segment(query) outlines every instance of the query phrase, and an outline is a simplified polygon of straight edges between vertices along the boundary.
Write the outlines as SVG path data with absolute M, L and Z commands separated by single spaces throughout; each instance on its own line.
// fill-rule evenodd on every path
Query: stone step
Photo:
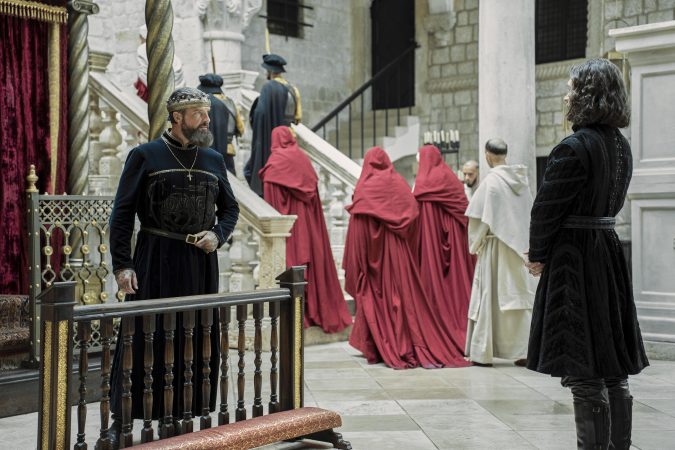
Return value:
M 348 341 L 352 329 L 352 325 L 340 332 L 329 334 L 324 332 L 319 326 L 313 326 L 305 329 L 305 346 L 318 345 L 330 343 Z M 345 294 L 347 305 L 352 317 L 354 317 L 356 305 L 354 299 L 346 293 Z

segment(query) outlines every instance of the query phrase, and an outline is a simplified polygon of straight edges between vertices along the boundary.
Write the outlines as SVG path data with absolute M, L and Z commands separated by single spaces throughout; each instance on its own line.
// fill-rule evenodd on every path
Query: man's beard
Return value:
M 467 187 L 472 188 L 475 184 L 476 180 L 475 180 L 472 182 L 469 181 L 465 179 L 464 182 L 467 186 Z
M 191 143 L 199 147 L 206 148 L 211 146 L 213 142 L 213 135 L 209 129 L 202 130 L 198 127 L 193 129 L 183 125 L 181 130 L 186 139 Z

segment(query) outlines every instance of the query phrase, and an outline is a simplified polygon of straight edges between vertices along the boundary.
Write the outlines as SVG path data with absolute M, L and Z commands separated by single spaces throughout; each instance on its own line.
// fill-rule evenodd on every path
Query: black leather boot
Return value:
M 611 432 L 611 443 L 610 448 L 620 450 L 626 450 L 630 449 L 631 443 L 632 417 L 632 407 L 633 401 L 632 397 L 628 398 L 616 398 L 610 396 Z
M 112 423 L 108 430 L 108 436 L 110 440 L 112 449 L 117 450 L 119 447 L 119 440 L 122 428 L 122 420 L 121 416 L 116 414 L 112 414 L 111 419 L 112 419 Z
M 610 436 L 610 410 L 609 405 L 603 402 L 595 402 L 586 400 L 574 399 L 574 405 L 577 439 L 577 448 L 580 450 L 606 450 L 609 448 Z

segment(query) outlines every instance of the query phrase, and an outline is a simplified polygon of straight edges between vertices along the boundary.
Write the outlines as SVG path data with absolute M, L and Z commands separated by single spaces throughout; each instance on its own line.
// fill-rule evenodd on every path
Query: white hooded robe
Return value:
M 530 213 L 533 201 L 528 185 L 527 168 L 522 165 L 503 165 L 493 168 L 482 181 L 472 198 L 465 214 L 470 218 L 468 227 L 470 252 L 478 256 L 473 283 L 468 315 L 466 354 L 472 361 L 491 365 L 493 358 L 517 359 L 526 357 L 531 318 L 531 313 L 538 280 L 529 274 L 525 265 L 528 246 Z

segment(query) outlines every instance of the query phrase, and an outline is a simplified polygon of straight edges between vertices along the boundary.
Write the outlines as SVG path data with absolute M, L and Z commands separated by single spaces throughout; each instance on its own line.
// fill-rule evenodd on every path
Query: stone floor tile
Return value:
M 469 386 L 461 387 L 461 390 L 470 398 L 477 400 L 545 400 L 548 398 L 541 393 L 532 389 L 525 387 L 507 387 L 496 385 L 491 386 Z
M 675 402 L 669 399 L 634 399 L 634 408 L 637 408 L 643 405 L 652 409 L 669 415 L 675 417 Z
M 507 431 L 511 430 L 508 426 L 487 411 L 479 412 L 472 412 L 461 414 L 452 414 L 448 415 L 445 410 L 440 410 L 427 415 L 411 415 L 420 428 L 426 432 L 431 430 L 442 431 L 449 431 L 470 430 L 474 433 L 486 430 L 502 430 Z
M 419 415 L 440 414 L 448 415 L 453 414 L 483 414 L 488 412 L 475 401 L 471 399 L 450 399 L 418 400 L 398 400 L 398 404 L 410 415 L 415 416 Z
M 551 400 L 477 400 L 477 403 L 485 409 L 498 416 L 511 414 L 512 415 L 523 415 L 546 414 L 552 415 L 557 414 L 573 414 L 573 407 L 569 404 Z
M 416 450 L 436 450 L 437 448 L 427 436 L 421 431 L 398 431 L 376 432 L 365 431 L 367 432 L 346 432 L 342 433 L 344 438 L 350 441 L 354 450 L 391 450 L 395 449 Z
M 338 379 L 365 378 L 369 377 L 368 373 L 363 369 L 359 367 L 348 368 L 336 368 L 332 370 L 308 368 L 304 371 L 304 376 L 305 380 L 328 379 Z
M 366 416 L 375 415 L 379 416 L 394 415 L 405 415 L 405 411 L 398 405 L 396 401 L 390 400 L 375 400 L 369 401 L 365 400 L 361 401 L 332 401 L 318 400 L 319 407 L 333 411 L 345 416 Z
M 649 413 L 637 412 L 633 411 L 633 430 L 664 430 L 675 431 L 675 417 L 670 415 L 658 412 L 654 413 Z M 675 440 L 673 443 L 673 448 L 675 448 Z
M 328 369 L 355 368 L 363 368 L 358 362 L 351 360 L 341 360 L 337 361 L 305 361 L 305 369 Z
M 675 400 L 675 386 L 664 386 L 642 385 L 634 386 L 630 386 L 631 393 L 635 398 L 640 399 L 666 399 Z
M 342 433 L 347 431 L 351 432 L 366 431 L 419 431 L 420 429 L 416 422 L 406 415 L 342 415 L 342 421 L 343 425 L 338 431 Z
M 437 447 L 439 449 L 488 449 L 511 450 L 523 450 L 535 448 L 526 440 L 515 432 L 506 430 L 493 430 L 487 429 L 477 433 L 476 430 L 456 429 L 451 430 L 432 430 L 426 431 L 427 435 Z
M 518 434 L 528 441 L 531 444 L 538 449 L 547 450 L 568 450 L 576 448 L 576 433 L 573 427 L 567 430 L 561 430 L 553 431 L 549 430 L 527 431 L 519 431 Z
M 416 376 L 414 377 L 377 377 L 373 379 L 384 389 L 403 389 L 415 387 L 416 388 L 431 388 L 445 385 L 441 379 L 436 377 L 422 376 L 423 377 Z
M 574 428 L 574 414 L 501 414 L 497 417 L 511 428 L 517 431 L 546 430 L 568 430 Z
M 317 390 L 313 389 L 308 391 L 310 391 L 314 399 L 321 401 L 355 400 L 388 400 L 392 398 L 388 393 L 381 389 L 345 389 Z
M 632 445 L 641 450 L 667 450 L 675 448 L 675 430 L 665 431 L 661 431 L 655 434 L 653 431 L 639 430 L 633 430 L 632 435 Z
M 425 389 L 416 389 L 386 389 L 387 394 L 393 399 L 398 400 L 402 400 L 417 399 L 421 400 L 428 399 L 463 399 L 467 398 L 466 394 L 461 390 L 457 388 L 434 387 Z
M 305 384 L 312 390 L 335 390 L 358 389 L 375 389 L 377 390 L 381 388 L 376 381 L 369 377 L 363 377 L 359 378 L 350 378 L 305 380 Z

